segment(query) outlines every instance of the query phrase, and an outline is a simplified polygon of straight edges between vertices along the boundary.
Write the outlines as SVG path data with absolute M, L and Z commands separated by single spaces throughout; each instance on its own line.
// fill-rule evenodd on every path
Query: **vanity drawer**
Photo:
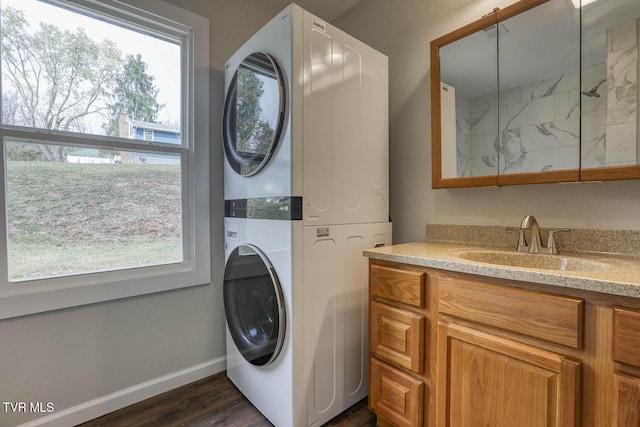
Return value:
M 628 364 L 633 366 L 640 367 L 640 312 L 621 308 L 614 308 L 613 313 L 613 360 L 617 362 Z
M 576 298 L 495 285 L 452 277 L 441 276 L 439 282 L 439 311 L 443 313 L 507 330 L 576 349 L 582 349 L 583 345 L 584 299 Z
M 415 313 L 375 301 L 371 302 L 371 350 L 378 355 L 400 366 L 418 373 L 423 373 L 424 355 L 425 317 L 421 314 Z
M 372 357 L 371 362 L 370 395 L 370 406 L 377 414 L 395 425 L 404 427 L 421 426 L 423 422 L 424 382 L 418 379 Z
M 426 300 L 426 273 L 418 271 L 396 268 L 374 264 L 372 263 L 370 273 L 370 282 L 371 296 L 384 298 L 406 304 L 421 308 L 425 306 Z

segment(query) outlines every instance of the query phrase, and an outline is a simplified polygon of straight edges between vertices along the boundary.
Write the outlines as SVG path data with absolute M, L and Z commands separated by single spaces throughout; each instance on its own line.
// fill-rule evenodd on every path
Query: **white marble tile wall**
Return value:
M 471 128 L 470 121 L 470 111 L 469 100 L 460 95 L 459 92 L 456 92 L 456 145 L 457 167 L 457 176 L 462 177 L 469 176 L 470 172 L 469 164 L 470 154 L 470 132 Z
M 607 32 L 607 97 L 605 151 L 605 166 L 637 164 L 638 159 L 638 131 L 637 127 L 638 109 L 638 30 L 639 20 L 635 19 L 610 29 Z
M 497 95 L 494 93 L 488 95 L 471 99 L 469 102 L 471 122 L 470 135 L 470 151 L 469 172 L 471 176 L 495 175 L 498 173 L 497 136 L 497 108 L 498 102 Z
M 456 109 L 457 177 L 495 175 L 497 171 L 498 158 L 496 149 L 497 145 L 497 122 L 496 111 L 497 99 L 495 94 L 484 97 L 480 97 L 468 100 L 456 93 Z
M 503 101 L 500 111 L 501 142 L 500 147 L 500 173 L 517 173 L 578 168 L 579 138 L 579 72 L 575 70 L 510 90 L 520 89 L 520 100 L 513 96 L 502 97 Z
M 582 113 L 582 126 L 581 130 L 582 142 L 582 167 L 586 168 L 601 167 L 605 165 L 606 114 L 607 102 L 607 73 L 606 62 L 592 64 L 584 67 L 582 73 L 582 103 L 581 107 Z
M 496 141 L 498 137 L 496 115 L 497 95 L 493 94 L 470 100 L 471 121 L 470 140 L 470 174 L 475 175 L 496 174 L 496 161 L 499 157 L 499 173 L 513 173 L 578 168 L 579 120 L 579 75 L 578 71 L 560 75 L 506 90 L 500 92 L 500 142 Z

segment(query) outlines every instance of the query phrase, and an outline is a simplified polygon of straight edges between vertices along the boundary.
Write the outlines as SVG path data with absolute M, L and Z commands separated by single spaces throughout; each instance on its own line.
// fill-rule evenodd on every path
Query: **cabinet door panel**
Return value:
M 614 377 L 614 391 L 615 395 L 614 416 L 613 425 L 619 427 L 640 426 L 640 379 L 623 375 L 617 374 Z
M 557 354 L 475 330 L 471 328 L 442 320 L 439 324 L 437 408 L 438 425 L 449 427 L 502 426 L 537 427 L 563 427 L 576 425 L 579 396 L 580 364 Z
M 396 426 L 409 427 L 422 425 L 424 394 L 424 383 L 420 380 L 415 378 L 376 359 L 371 358 L 370 405 L 377 414 L 390 421 Z

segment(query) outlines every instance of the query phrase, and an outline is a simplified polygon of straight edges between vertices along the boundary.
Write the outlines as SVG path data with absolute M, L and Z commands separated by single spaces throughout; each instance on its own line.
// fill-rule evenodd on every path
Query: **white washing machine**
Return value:
M 318 426 L 331 419 L 366 396 L 368 387 L 368 260 L 361 254 L 364 249 L 391 243 L 391 223 L 383 223 L 303 227 L 301 221 L 225 218 L 225 250 L 226 262 L 224 286 L 224 301 L 227 320 L 227 375 L 243 394 L 277 427 Z
M 225 99 L 223 133 L 225 156 L 224 173 L 226 256 L 225 283 L 225 312 L 227 319 L 227 375 L 245 396 L 277 427 L 319 426 L 365 397 L 368 391 L 368 263 L 361 251 L 391 242 L 388 201 L 388 58 L 292 3 L 260 30 L 227 61 L 225 72 Z M 261 290 L 252 290 L 249 285 L 263 283 Z
M 240 212 L 244 208 L 248 215 L 268 199 L 278 198 L 282 204 L 282 219 L 304 220 L 306 225 L 388 222 L 388 60 L 386 56 L 300 8 L 293 3 L 263 27 L 230 58 L 225 67 L 225 101 L 223 127 L 225 180 L 224 191 L 227 208 Z

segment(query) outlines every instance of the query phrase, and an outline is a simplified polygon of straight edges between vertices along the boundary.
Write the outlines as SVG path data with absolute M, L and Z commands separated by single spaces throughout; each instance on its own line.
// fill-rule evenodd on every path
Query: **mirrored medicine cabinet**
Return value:
M 478 20 L 431 42 L 432 170 L 432 188 L 444 188 L 629 179 L 640 179 L 640 133 L 638 116 L 640 61 L 640 0 L 596 0 L 591 2 L 576 0 L 523 0 L 503 9 L 498 9 Z

